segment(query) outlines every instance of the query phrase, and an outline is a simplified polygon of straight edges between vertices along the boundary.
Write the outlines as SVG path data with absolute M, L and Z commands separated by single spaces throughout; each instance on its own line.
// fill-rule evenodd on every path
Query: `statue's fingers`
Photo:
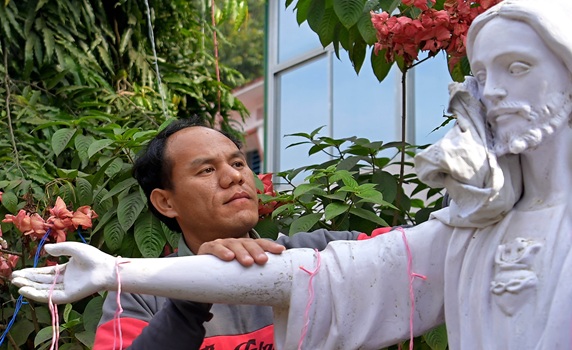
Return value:
M 32 280 L 36 280 L 36 276 L 52 276 L 52 279 L 56 272 L 56 266 L 46 266 L 48 267 L 34 268 L 28 268 L 17 270 L 12 272 L 12 278 L 20 277 Z M 64 270 L 59 265 L 57 268 L 60 272 Z
M 42 284 L 48 284 L 50 285 L 54 283 L 54 279 L 55 275 L 53 274 L 34 274 L 32 275 L 30 274 L 25 277 L 19 276 L 14 276 L 14 273 L 12 277 L 13 279 L 12 283 L 14 283 L 15 285 L 14 279 L 17 278 L 24 278 L 31 281 Z M 55 282 L 58 283 L 62 283 L 64 279 L 64 275 L 60 274 L 56 277 Z
M 67 296 L 61 285 L 56 285 L 54 289 L 38 289 L 32 286 L 24 286 L 19 289 L 19 293 L 27 298 L 37 301 L 42 302 L 48 302 L 51 296 L 52 301 L 57 304 L 66 303 Z
M 60 282 L 55 284 L 53 283 L 53 279 L 45 283 L 30 279 L 21 277 L 14 277 L 11 282 L 15 285 L 19 287 L 30 287 L 39 290 L 47 290 L 51 289 L 53 284 L 53 290 L 54 289 L 61 289 L 62 287 L 61 279 Z

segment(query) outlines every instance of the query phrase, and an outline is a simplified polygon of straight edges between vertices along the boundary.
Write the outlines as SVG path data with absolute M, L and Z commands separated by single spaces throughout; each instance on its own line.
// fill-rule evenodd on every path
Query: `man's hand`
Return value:
M 29 298 L 46 303 L 51 295 L 53 302 L 57 304 L 68 303 L 78 300 L 102 290 L 116 288 L 115 275 L 115 269 L 116 258 L 102 252 L 96 248 L 86 244 L 74 242 L 65 242 L 61 243 L 45 245 L 45 249 L 50 255 L 57 256 L 63 255 L 72 257 L 67 264 L 38 268 L 28 268 L 12 272 L 12 283 L 20 288 L 19 293 Z
M 266 263 L 268 258 L 265 252 L 279 254 L 286 249 L 285 247 L 272 241 L 264 239 L 241 238 L 239 239 L 231 238 L 225 239 L 218 239 L 210 242 L 206 242 L 201 245 L 198 252 L 199 255 L 206 254 L 213 255 L 224 261 L 231 261 L 235 259 L 242 265 L 247 267 L 255 264 L 262 265 Z

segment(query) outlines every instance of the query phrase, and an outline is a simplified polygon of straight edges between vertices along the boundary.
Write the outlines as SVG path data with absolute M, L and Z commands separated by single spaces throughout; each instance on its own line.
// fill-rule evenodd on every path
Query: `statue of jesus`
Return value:
M 24 296 L 44 301 L 50 296 L 58 303 L 76 300 L 103 289 L 117 290 L 117 270 L 121 274 L 121 290 L 210 303 L 239 303 L 272 305 L 275 311 L 275 334 L 277 349 L 295 349 L 303 342 L 303 349 L 378 349 L 409 338 L 411 329 L 416 336 L 446 321 L 450 349 L 567 349 L 572 347 L 572 251 L 572 172 L 572 34 L 571 5 L 569 1 L 505 0 L 482 14 L 473 22 L 467 37 L 467 51 L 473 75 L 463 83 L 451 87 L 450 110 L 457 115 L 456 125 L 443 139 L 416 156 L 416 168 L 420 177 L 430 184 L 445 186 L 452 199 L 451 205 L 437 212 L 425 223 L 402 230 L 395 230 L 366 241 L 336 241 L 320 252 L 296 248 L 274 256 L 263 266 L 244 267 L 235 262 L 224 262 L 209 256 L 163 259 L 125 259 L 127 263 L 117 264 L 117 260 L 93 247 L 76 243 L 64 243 L 45 247 L 50 254 L 73 256 L 65 266 L 20 270 L 13 273 L 13 282 Z

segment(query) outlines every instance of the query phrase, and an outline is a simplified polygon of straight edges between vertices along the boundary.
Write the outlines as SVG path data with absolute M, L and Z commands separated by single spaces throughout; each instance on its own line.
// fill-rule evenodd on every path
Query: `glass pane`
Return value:
M 334 57 L 334 83 L 333 87 L 334 121 L 333 134 L 334 138 L 342 138 L 352 136 L 364 137 L 372 141 L 382 141 L 387 142 L 394 141 L 398 138 L 395 114 L 395 72 L 391 72 L 382 83 L 378 82 L 372 70 L 369 58 L 371 51 L 367 51 L 366 58 L 358 77 L 345 51 L 340 53 L 341 61 Z
M 443 137 L 446 132 L 452 127 L 453 122 L 451 122 L 445 127 L 435 131 L 432 131 L 441 125 L 446 119 L 442 116 L 446 111 L 448 104 L 448 86 L 452 81 L 448 71 L 446 58 L 441 54 L 422 63 L 415 68 L 415 92 L 416 98 L 415 109 L 416 113 L 415 128 L 415 140 L 416 144 L 421 145 L 433 143 Z
M 278 63 L 281 63 L 290 59 L 294 58 L 314 49 L 322 47 L 318 35 L 311 30 L 306 22 L 299 26 L 296 19 L 296 14 L 293 5 L 285 9 L 285 0 L 279 0 L 278 13 Z
M 328 67 L 326 58 L 320 58 L 282 74 L 279 77 L 279 91 L 281 92 L 278 106 L 280 125 L 280 134 L 277 138 L 278 148 L 280 155 L 279 170 L 285 170 L 328 160 L 326 155 L 318 154 L 308 158 L 308 151 L 311 147 L 307 145 L 296 146 L 286 149 L 289 144 L 305 140 L 298 137 L 284 137 L 284 135 L 303 132 L 308 133 L 321 126 L 327 125 L 319 135 L 328 135 L 329 114 L 328 107 Z

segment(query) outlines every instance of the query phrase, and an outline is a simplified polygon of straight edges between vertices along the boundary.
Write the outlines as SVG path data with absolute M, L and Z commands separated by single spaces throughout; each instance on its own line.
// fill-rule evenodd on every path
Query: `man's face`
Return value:
M 570 73 L 561 60 L 544 43 L 537 33 L 527 23 L 501 18 L 495 18 L 486 24 L 477 35 L 474 44 L 474 54 L 470 61 L 473 73 L 479 83 L 480 96 L 487 112 L 486 119 L 493 132 L 495 153 L 499 156 L 509 153 L 519 153 L 539 145 L 544 136 L 553 134 L 567 121 L 572 109 L 569 96 L 571 91 L 572 81 Z
M 203 127 L 190 127 L 174 133 L 167 141 L 165 156 L 172 168 L 171 177 L 172 188 L 164 191 L 171 207 L 167 216 L 176 218 L 188 244 L 192 250 L 202 243 L 220 238 L 243 237 L 258 222 L 258 199 L 253 174 L 246 162 L 244 155 L 232 141 L 217 131 Z

